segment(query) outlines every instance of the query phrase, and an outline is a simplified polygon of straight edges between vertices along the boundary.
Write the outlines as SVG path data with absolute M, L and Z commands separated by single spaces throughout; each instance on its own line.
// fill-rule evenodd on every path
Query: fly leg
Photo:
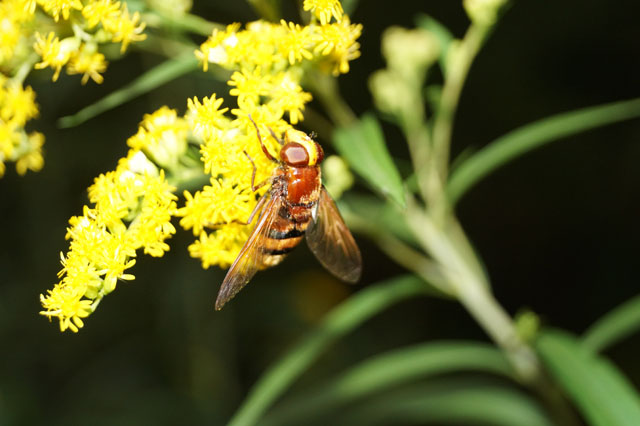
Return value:
M 277 163 L 278 162 L 269 152 L 265 145 L 263 144 L 259 129 L 257 125 L 253 119 L 252 118 L 250 114 L 248 116 L 249 119 L 253 124 L 256 130 L 258 139 L 262 150 L 269 159 L 270 160 Z M 254 167 L 254 174 L 255 172 L 255 165 Z M 273 132 L 269 129 L 272 133 L 273 135 Z M 251 162 L 252 161 L 253 164 L 253 162 L 250 157 Z M 277 138 L 275 139 L 279 141 Z

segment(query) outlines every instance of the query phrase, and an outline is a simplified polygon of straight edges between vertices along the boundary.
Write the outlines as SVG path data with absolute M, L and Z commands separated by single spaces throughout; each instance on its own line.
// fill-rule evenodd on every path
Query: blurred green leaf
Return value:
M 640 294 L 615 308 L 595 322 L 583 335 L 582 343 L 586 347 L 596 352 L 601 351 L 625 338 L 640 329 Z
M 610 362 L 606 359 L 598 356 L 583 346 L 577 338 L 565 332 L 558 330 L 548 330 L 540 334 L 536 347 L 545 365 L 553 377 L 567 393 L 583 415 L 592 426 L 636 426 L 640 424 L 640 400 L 636 391 L 623 374 Z
M 382 201 L 377 197 L 351 193 L 347 193 L 340 199 L 339 203 L 341 211 L 348 210 L 352 212 L 360 218 L 367 224 L 383 231 L 388 231 L 404 241 L 417 245 L 417 242 L 414 234 L 410 229 L 404 217 L 399 210 L 398 206 L 394 204 Z
M 123 104 L 136 97 L 152 90 L 178 77 L 197 69 L 198 65 L 198 60 L 191 52 L 189 54 L 170 59 L 151 69 L 124 87 L 113 92 L 96 102 L 84 108 L 72 115 L 63 117 L 59 119 L 58 124 L 61 128 L 66 128 L 76 126 L 104 112 Z
M 370 358 L 344 372 L 322 385 L 287 401 L 263 421 L 262 425 L 303 424 L 306 418 L 314 418 L 318 415 L 326 415 L 327 411 L 334 411 L 353 401 L 404 383 L 440 374 L 463 371 L 479 371 L 510 377 L 512 373 L 509 363 L 502 353 L 493 346 L 472 342 L 440 342 L 423 344 L 396 350 Z
M 416 25 L 421 28 L 430 32 L 437 38 L 440 47 L 439 63 L 444 75 L 446 74 L 447 68 L 447 57 L 449 48 L 454 38 L 452 34 L 447 27 L 429 15 L 423 14 L 416 15 Z
M 350 126 L 337 128 L 334 133 L 334 145 L 338 151 L 346 160 L 355 171 L 359 174 L 373 187 L 396 202 L 401 206 L 405 206 L 404 190 L 401 177 L 387 149 L 381 127 L 375 117 L 371 114 L 367 114 Z
M 452 173 L 447 188 L 447 192 L 452 205 L 456 203 L 467 191 L 481 179 L 501 166 L 526 153 L 547 143 L 585 131 L 620 121 L 640 117 L 640 99 L 633 99 L 576 110 L 552 116 L 523 126 L 508 133 L 492 142 L 462 163 Z
M 357 293 L 333 309 L 324 319 L 318 328 L 312 331 L 289 351 L 277 360 L 275 364 L 266 371 L 255 384 L 228 424 L 232 426 L 245 426 L 255 424 L 269 407 L 324 351 L 328 346 L 360 325 L 365 321 L 388 307 L 401 301 L 428 292 L 428 285 L 418 278 L 411 276 L 403 276 L 372 285 Z
M 476 380 L 453 378 L 416 385 L 370 400 L 343 414 L 337 424 L 346 425 L 429 424 L 486 425 L 497 426 L 552 426 L 553 424 L 541 407 L 534 399 L 516 389 L 492 383 L 486 383 Z

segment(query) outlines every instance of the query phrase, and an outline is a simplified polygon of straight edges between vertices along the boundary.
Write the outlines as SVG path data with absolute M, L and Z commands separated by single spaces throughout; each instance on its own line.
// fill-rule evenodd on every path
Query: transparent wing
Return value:
M 354 283 L 358 281 L 361 276 L 362 266 L 361 254 L 353 237 L 343 220 L 333 200 L 323 186 L 320 196 L 316 214 L 306 231 L 306 237 L 308 245 L 321 264 L 334 275 L 344 281 Z
M 219 310 L 241 290 L 251 279 L 260 268 L 262 264 L 263 250 L 262 252 L 263 243 L 262 242 L 267 235 L 279 211 L 282 204 L 282 197 L 271 197 L 267 202 L 260 215 L 255 227 L 240 252 L 238 256 L 230 268 L 222 284 L 215 303 L 215 309 Z M 266 193 L 264 197 L 270 197 L 270 193 Z

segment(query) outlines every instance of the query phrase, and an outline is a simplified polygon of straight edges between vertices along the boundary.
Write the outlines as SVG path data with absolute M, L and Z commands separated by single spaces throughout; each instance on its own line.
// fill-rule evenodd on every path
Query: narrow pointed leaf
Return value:
M 470 188 L 487 175 L 502 166 L 532 150 L 551 142 L 582 132 L 624 120 L 640 117 L 640 99 L 633 99 L 580 109 L 556 115 L 525 125 L 510 132 L 492 142 L 462 163 L 453 171 L 447 186 L 447 193 L 452 204 L 456 203 Z
M 367 114 L 350 126 L 338 128 L 334 133 L 334 144 L 339 153 L 343 156 L 353 169 L 362 177 L 376 190 L 393 200 L 401 206 L 405 206 L 404 188 L 400 174 L 393 161 L 387 149 L 381 127 L 374 115 Z
M 442 374 L 467 371 L 482 372 L 508 377 L 512 377 L 513 372 L 507 359 L 500 351 L 490 345 L 472 342 L 437 342 L 417 345 L 396 350 L 373 357 L 341 373 L 326 383 L 286 401 L 263 422 L 264 425 L 288 425 L 303 424 L 306 418 L 311 418 L 340 410 L 346 405 L 354 401 L 400 385 Z
M 82 109 L 73 115 L 60 118 L 58 123 L 61 128 L 66 128 L 76 126 L 98 115 L 125 103 L 138 96 L 146 93 L 168 82 L 192 71 L 198 68 L 198 61 L 194 55 L 190 54 L 168 60 L 164 62 L 143 74 L 124 87 L 113 92 L 96 102 Z
M 592 426 L 635 426 L 640 425 L 640 400 L 637 392 L 632 385 L 613 363 L 584 347 L 577 338 L 565 332 L 557 330 L 550 330 L 542 333 L 537 342 L 536 347 L 545 365 L 553 378 L 562 387 L 584 416 Z
M 266 410 L 324 351 L 328 346 L 360 325 L 365 321 L 393 304 L 418 295 L 425 294 L 428 290 L 428 285 L 414 276 L 403 276 L 373 285 L 359 292 L 332 310 L 318 327 L 304 338 L 262 375 L 228 424 L 232 426 L 246 426 L 256 424 Z
M 391 424 L 404 424 L 419 425 L 426 424 L 449 425 L 533 426 L 555 426 L 538 402 L 523 392 L 513 388 L 493 383 L 464 378 L 448 378 L 416 385 L 369 400 L 352 410 L 340 415 L 336 425 L 354 425 L 383 426 Z
M 640 329 L 640 294 L 612 310 L 597 321 L 584 333 L 582 342 L 584 346 L 596 352 L 602 351 L 623 339 L 636 332 Z

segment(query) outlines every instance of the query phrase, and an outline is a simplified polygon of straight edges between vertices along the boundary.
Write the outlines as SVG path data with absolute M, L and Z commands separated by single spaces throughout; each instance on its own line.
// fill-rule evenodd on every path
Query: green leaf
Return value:
M 148 92 L 180 76 L 188 73 L 198 68 L 198 61 L 192 53 L 168 60 L 148 71 L 124 87 L 113 92 L 96 102 L 84 108 L 73 115 L 60 118 L 58 123 L 61 128 L 66 128 L 76 126 L 104 112 L 114 108 L 138 96 Z
M 562 138 L 619 121 L 640 117 L 640 99 L 633 99 L 576 110 L 556 115 L 537 121 L 514 130 L 497 139 L 465 161 L 453 171 L 447 186 L 447 191 L 451 204 L 455 204 L 469 189 L 485 176 L 516 158 L 534 149 Z
M 454 37 L 447 27 L 429 15 L 423 14 L 419 14 L 416 18 L 416 25 L 421 28 L 430 32 L 435 36 L 439 43 L 440 47 L 439 63 L 444 75 L 447 75 L 447 65 L 446 63 L 449 49 Z
M 424 424 L 485 425 L 498 426 L 552 426 L 553 424 L 540 405 L 532 398 L 516 389 L 492 383 L 486 383 L 476 380 L 452 378 L 412 386 L 368 401 L 341 416 L 338 425 L 357 425 Z
M 335 308 L 325 317 L 320 326 L 305 337 L 263 374 L 253 387 L 244 401 L 228 424 L 232 426 L 246 426 L 255 424 L 269 407 L 324 351 L 328 346 L 360 325 L 365 321 L 395 303 L 427 292 L 429 287 L 426 283 L 413 276 L 404 276 L 373 285 L 357 293 Z
M 596 352 L 601 351 L 627 337 L 640 329 L 640 294 L 612 310 L 597 321 L 583 334 L 583 345 L 588 348 Z
M 583 416 L 594 426 L 636 426 L 640 424 L 640 400 L 636 391 L 622 373 L 608 360 L 595 354 L 583 346 L 576 337 L 559 330 L 547 331 L 541 334 L 537 342 L 536 347 L 544 363 L 552 376 L 566 392 L 579 409 Z
M 441 342 L 422 344 L 396 350 L 370 358 L 340 374 L 322 385 L 284 402 L 275 412 L 260 423 L 264 425 L 304 424 L 305 418 L 312 418 L 340 409 L 351 402 L 405 383 L 441 374 L 464 371 L 478 371 L 511 377 L 513 372 L 508 361 L 502 353 L 493 346 L 472 342 Z
M 334 133 L 334 146 L 356 172 L 360 175 L 375 189 L 404 207 L 405 203 L 404 190 L 401 177 L 387 149 L 381 127 L 375 117 L 370 114 L 365 114 L 362 119 L 347 127 L 337 128 Z
M 380 230 L 388 231 L 399 238 L 414 245 L 418 245 L 414 234 L 409 227 L 403 215 L 396 204 L 385 202 L 374 196 L 351 193 L 347 193 L 340 199 L 339 203 L 341 211 L 349 210 L 360 218 L 366 223 Z

